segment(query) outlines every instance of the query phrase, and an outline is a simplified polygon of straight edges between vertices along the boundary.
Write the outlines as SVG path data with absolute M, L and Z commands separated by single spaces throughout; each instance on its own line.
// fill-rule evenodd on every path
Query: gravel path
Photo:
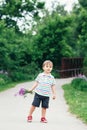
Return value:
M 68 106 L 67 106 L 63 96 L 64 93 L 62 88 L 61 87 L 63 84 L 71 82 L 72 78 L 67 78 L 69 79 L 56 79 L 57 85 L 57 96 L 56 100 L 54 100 L 50 99 L 50 106 L 48 110 L 47 111 L 47 115 L 48 123 L 44 124 L 45 123 L 40 123 L 41 109 L 42 108 L 37 108 L 33 114 L 33 122 L 31 123 L 27 123 L 26 119 L 28 112 L 28 108 L 29 110 L 32 101 L 33 95 L 29 95 L 25 98 L 24 98 L 20 96 L 15 97 L 14 94 L 22 87 L 28 88 L 32 86 L 33 82 L 28 82 L 20 84 L 19 83 L 16 87 L 6 91 L 0 93 L 0 130 L 35 130 L 35 129 L 42 130 L 54 130 L 52 129 L 59 130 L 87 130 L 87 125 L 85 125 L 82 121 L 78 119 L 73 115 L 68 112 Z

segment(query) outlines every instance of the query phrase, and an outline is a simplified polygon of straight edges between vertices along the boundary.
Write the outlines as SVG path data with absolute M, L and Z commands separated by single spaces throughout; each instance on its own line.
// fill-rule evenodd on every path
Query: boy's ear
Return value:
M 42 68 L 44 71 L 44 66 Z

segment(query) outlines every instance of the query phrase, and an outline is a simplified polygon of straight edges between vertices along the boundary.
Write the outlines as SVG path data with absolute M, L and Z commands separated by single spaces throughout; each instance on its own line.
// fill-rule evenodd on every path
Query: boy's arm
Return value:
M 29 91 L 32 91 L 37 87 L 38 83 L 36 80 L 35 82 Z
M 56 97 L 56 88 L 54 84 L 52 87 L 52 91 L 53 97 L 51 98 L 55 99 Z

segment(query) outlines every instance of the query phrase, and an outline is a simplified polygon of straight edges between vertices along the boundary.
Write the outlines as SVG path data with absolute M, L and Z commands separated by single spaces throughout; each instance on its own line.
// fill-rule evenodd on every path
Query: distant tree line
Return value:
M 65 9 L 64 11 L 64 6 L 58 4 L 57 7 L 54 8 L 51 13 L 47 10 L 46 10 L 44 6 L 45 2 L 37 2 L 37 0 L 23 0 L 25 1 L 19 0 L 4 0 L 0 5 L 0 71 L 6 72 L 9 79 L 13 81 L 26 80 L 30 79 L 34 79 L 38 72 L 41 71 L 41 66 L 43 61 L 47 59 L 49 59 L 53 61 L 54 65 L 54 69 L 56 69 L 56 67 L 60 67 L 61 63 L 61 58 L 64 57 L 84 57 L 84 68 L 86 68 L 87 66 L 87 34 L 87 2 L 82 0 L 79 0 L 79 4 L 75 4 L 72 11 L 68 13 Z M 18 21 L 22 21 L 20 20 L 24 20 L 24 25 L 23 25 L 19 27 L 18 22 Z M 26 16 L 30 16 L 32 20 L 26 20 Z M 30 29 L 26 29 L 26 25 L 30 26 L 31 28 Z M 20 29 L 24 26 L 24 30 Z M 40 16 L 40 14 L 41 13 L 44 15 Z

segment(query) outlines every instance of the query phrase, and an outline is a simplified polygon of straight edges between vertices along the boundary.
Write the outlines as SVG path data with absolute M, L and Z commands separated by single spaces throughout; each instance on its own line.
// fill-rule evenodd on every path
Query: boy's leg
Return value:
M 35 92 L 33 103 L 32 101 L 32 105 L 30 109 L 28 118 L 28 122 L 31 122 L 32 120 L 32 115 L 36 107 L 39 107 L 40 103 L 40 99 L 38 94 L 36 93 Z
M 32 105 L 29 112 L 29 116 L 33 116 L 32 115 L 36 107 Z
M 27 118 L 27 120 L 28 122 L 32 122 L 32 115 L 36 107 L 32 105 L 30 109 L 29 114 Z
M 41 122 L 43 123 L 47 123 L 47 121 L 45 117 L 46 117 L 46 108 L 43 108 L 42 106 L 42 113 Z
M 46 110 L 49 106 L 49 97 L 44 97 L 42 100 L 42 117 L 45 117 L 46 115 Z
M 43 108 L 42 106 L 42 117 L 45 117 L 46 115 L 46 108 Z
M 41 112 L 42 116 L 41 114 L 42 118 L 41 116 L 41 122 L 46 123 L 47 123 L 46 116 L 46 110 L 49 106 L 49 97 L 43 97 L 42 102 L 42 114 Z

